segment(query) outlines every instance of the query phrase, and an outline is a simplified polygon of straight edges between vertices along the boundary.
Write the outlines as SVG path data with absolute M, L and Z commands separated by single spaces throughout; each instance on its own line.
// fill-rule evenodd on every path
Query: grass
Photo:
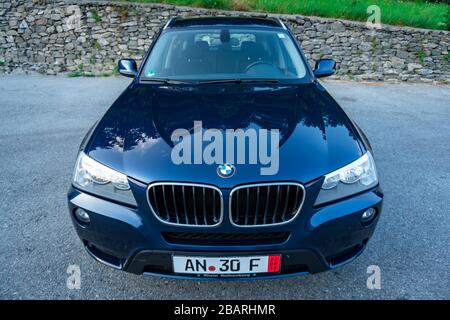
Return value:
M 450 5 L 443 3 L 432 3 L 425 0 L 343 0 L 125 0 L 129 2 L 148 2 L 190 6 L 230 10 L 253 11 L 276 13 L 297 14 L 346 19 L 360 21 L 366 21 L 369 15 L 366 11 L 369 6 L 375 4 L 379 6 L 381 10 L 381 23 L 430 29 L 450 30 Z
M 101 21 L 101 18 L 98 13 L 97 10 L 93 9 L 91 11 L 90 9 L 91 16 L 97 23 Z
M 67 77 L 71 78 L 82 77 L 105 77 L 116 76 L 119 74 L 117 65 L 112 71 L 103 71 L 99 73 L 96 74 L 89 72 L 84 71 L 84 66 L 85 65 L 82 64 L 78 65 L 78 69 L 67 74 Z
M 78 71 L 73 71 L 67 74 L 68 77 L 71 78 L 81 77 L 84 76 L 84 72 L 80 71 L 76 70 Z
M 95 74 L 93 73 L 82 71 L 80 71 L 76 70 L 78 71 L 73 71 L 67 74 L 67 77 L 71 78 L 84 77 L 107 77 L 114 76 L 118 75 L 118 71 L 117 73 L 113 70 L 112 72 L 108 72 L 106 71 Z
M 425 52 L 423 50 L 419 50 L 421 51 L 416 52 L 416 56 L 419 61 L 423 64 L 426 56 Z
M 95 38 L 92 44 L 93 48 L 97 50 L 100 50 L 101 48 L 101 47 L 97 40 Z

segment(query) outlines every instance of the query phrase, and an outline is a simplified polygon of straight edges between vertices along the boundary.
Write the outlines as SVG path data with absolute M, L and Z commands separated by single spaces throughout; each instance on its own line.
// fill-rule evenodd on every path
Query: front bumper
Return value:
M 383 195 L 379 187 L 340 201 L 314 208 L 314 202 L 321 185 L 320 181 L 306 186 L 306 197 L 300 214 L 291 222 L 285 225 L 245 228 L 234 226 L 226 219 L 218 226 L 204 229 L 166 225 L 157 220 L 150 210 L 145 194 L 146 186 L 133 182 L 132 187 L 139 208 L 132 208 L 87 194 L 71 187 L 68 196 L 69 211 L 76 230 L 89 254 L 97 260 L 114 268 L 137 274 L 159 275 L 180 278 L 211 279 L 209 277 L 175 274 L 172 268 L 172 254 L 184 254 L 192 256 L 246 256 L 278 253 L 282 253 L 280 274 L 259 274 L 254 278 L 274 278 L 320 272 L 333 269 L 351 261 L 362 253 L 374 231 L 381 212 Z M 213 244 L 174 243 L 169 241 L 162 234 L 166 232 L 179 232 L 180 230 L 187 232 L 232 233 L 287 232 L 290 237 L 278 243 L 269 243 Z M 92 222 L 87 226 L 83 226 L 78 223 L 73 214 L 76 208 L 81 208 L 89 213 Z M 368 225 L 361 225 L 361 214 L 370 207 L 377 208 L 377 217 Z M 243 278 L 228 275 L 227 279 Z

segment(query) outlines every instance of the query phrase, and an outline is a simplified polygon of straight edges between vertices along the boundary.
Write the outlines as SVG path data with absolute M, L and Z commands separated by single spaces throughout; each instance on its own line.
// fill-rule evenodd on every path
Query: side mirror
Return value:
M 333 75 L 336 71 L 336 63 L 334 60 L 330 59 L 321 59 L 316 62 L 316 66 L 314 70 L 314 73 L 317 78 L 327 77 Z
M 131 59 L 120 59 L 118 62 L 118 70 L 121 75 L 128 77 L 135 77 L 137 73 L 137 65 L 135 60 Z

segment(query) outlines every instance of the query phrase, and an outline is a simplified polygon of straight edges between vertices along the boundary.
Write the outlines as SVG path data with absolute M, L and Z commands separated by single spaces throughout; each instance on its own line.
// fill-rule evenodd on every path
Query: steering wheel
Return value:
M 274 68 L 278 69 L 275 65 L 274 63 L 266 61 L 255 61 L 246 67 L 245 72 L 246 73 L 252 68 L 258 65 L 267 65 Z

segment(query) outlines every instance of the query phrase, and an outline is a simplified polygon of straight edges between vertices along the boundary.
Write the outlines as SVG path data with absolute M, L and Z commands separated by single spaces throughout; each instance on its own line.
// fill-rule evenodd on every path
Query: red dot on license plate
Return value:
M 216 270 L 215 266 L 209 266 L 208 269 L 210 271 L 215 271 Z
M 273 255 L 268 257 L 268 272 L 279 272 L 280 270 L 281 255 Z

